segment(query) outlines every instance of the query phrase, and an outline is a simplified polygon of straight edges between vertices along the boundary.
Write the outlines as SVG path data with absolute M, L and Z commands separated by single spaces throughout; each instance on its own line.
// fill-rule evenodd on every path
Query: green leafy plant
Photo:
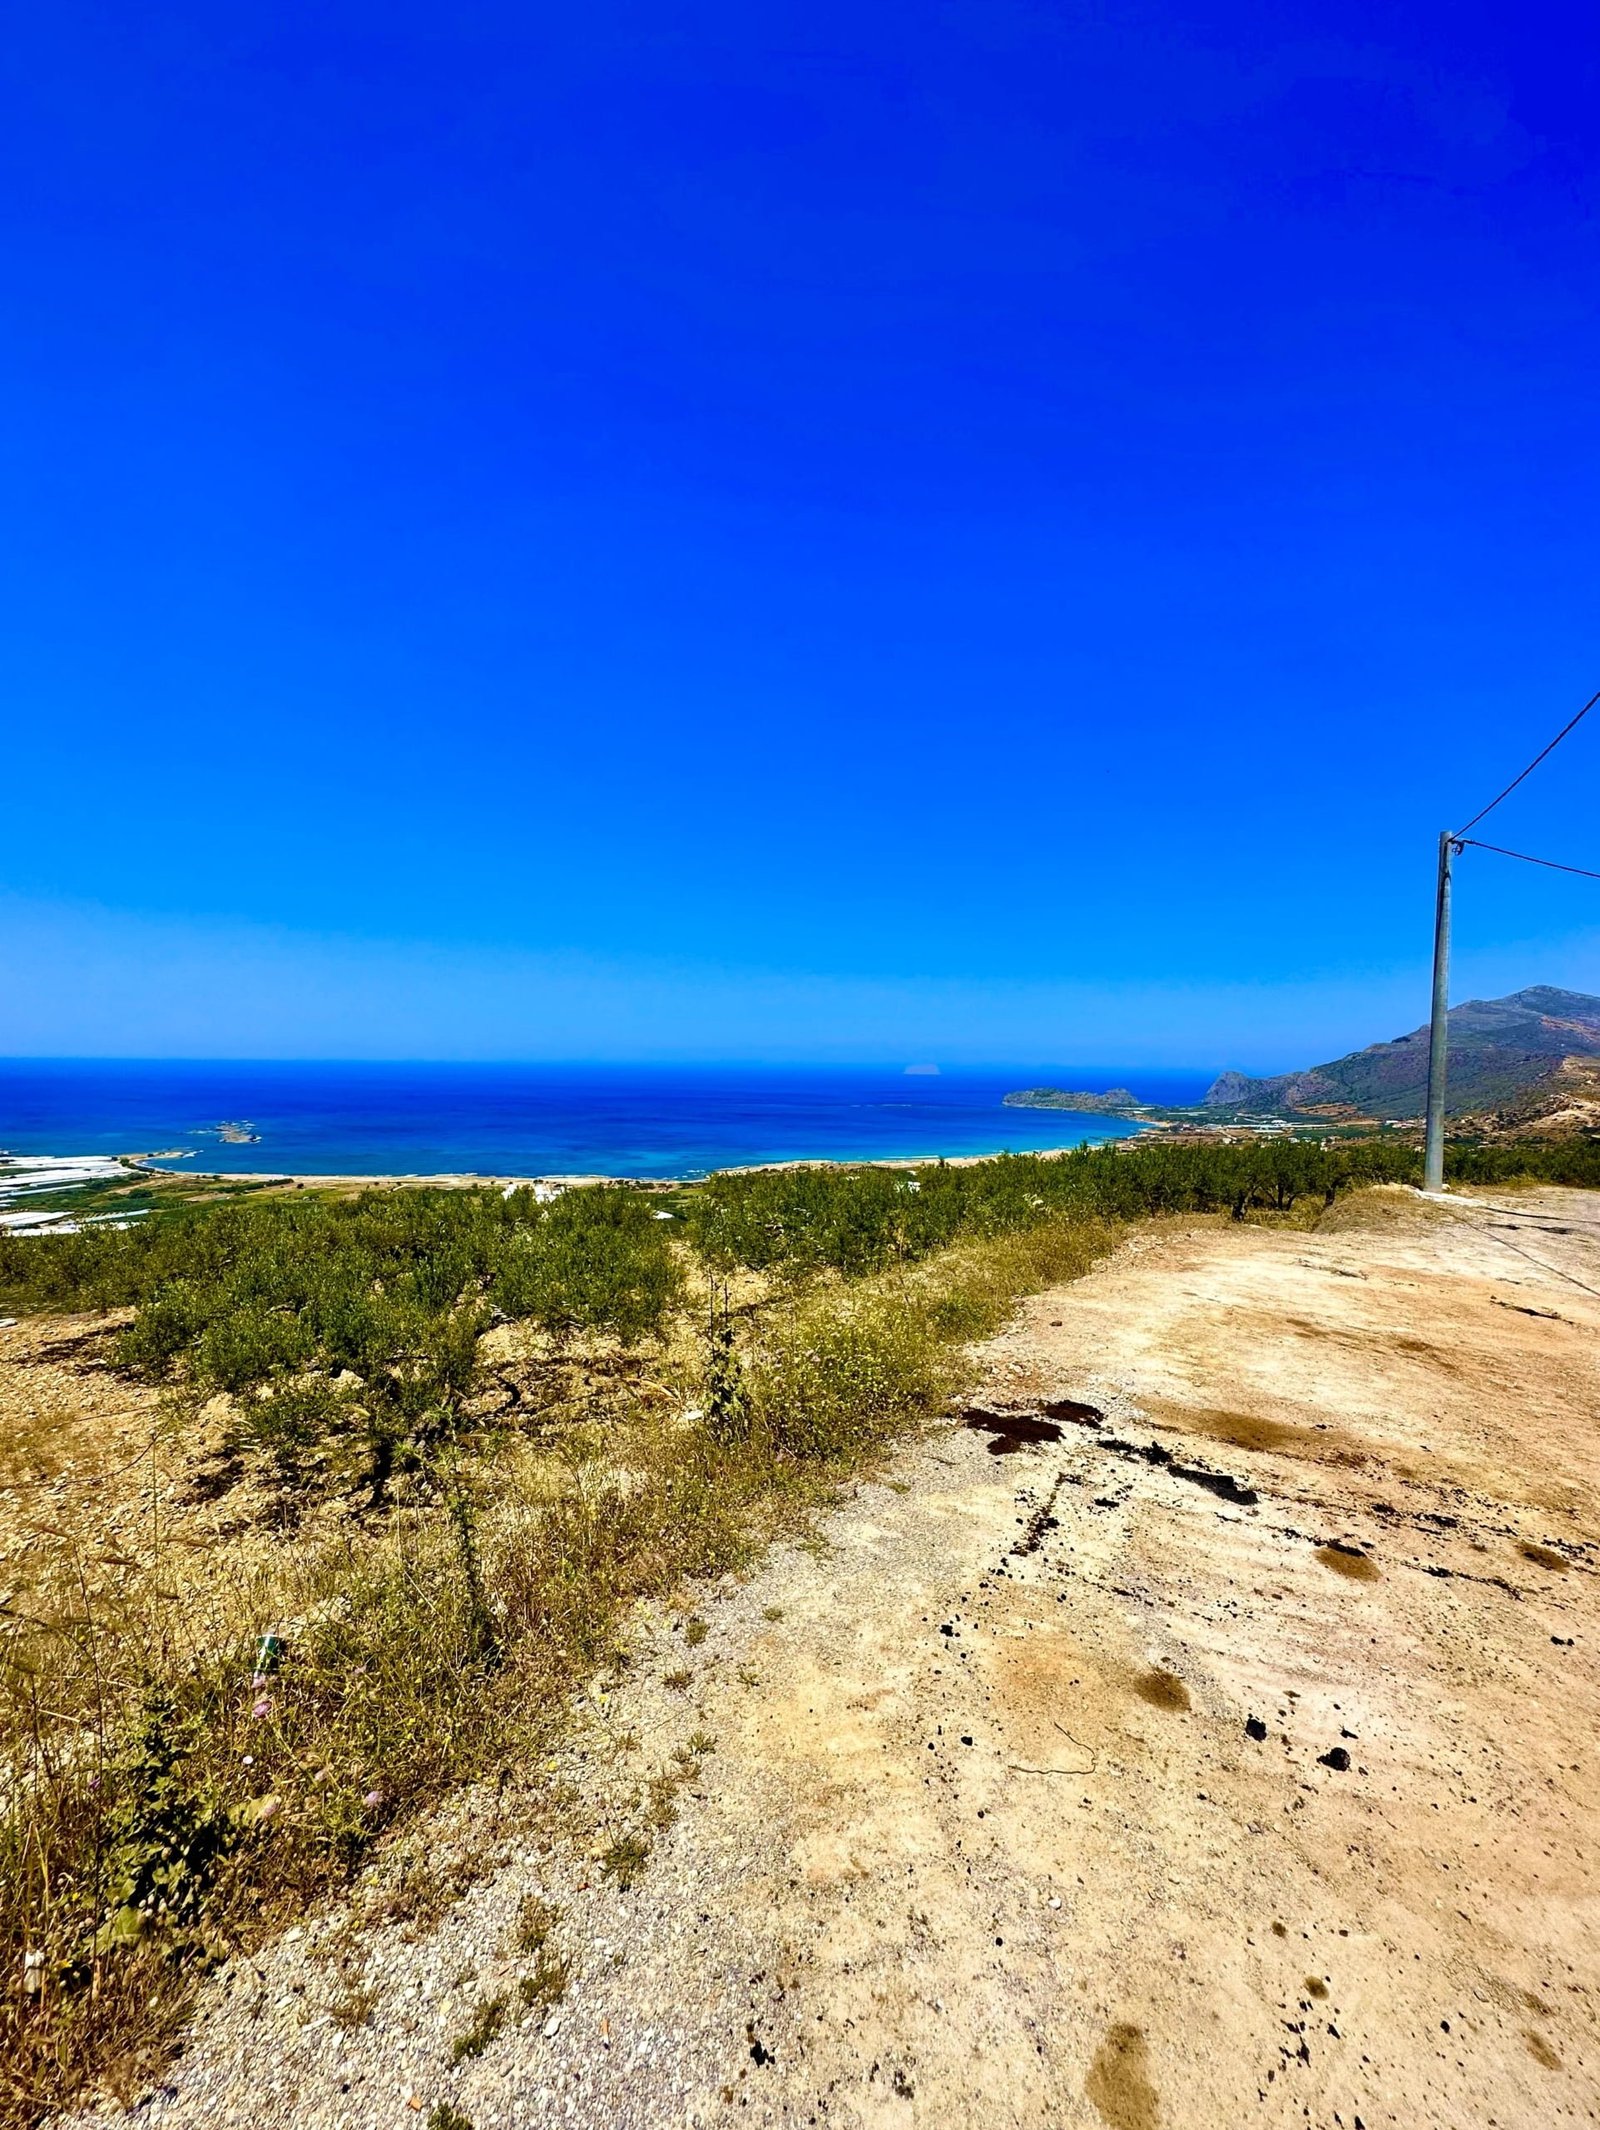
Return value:
M 179 1709 L 170 1694 L 152 1690 L 108 1771 L 109 1804 L 102 1832 L 100 1918 L 92 1949 L 101 1955 L 151 1934 L 179 1949 L 199 1918 L 219 1862 L 241 1831 L 269 1819 L 264 1800 L 245 1800 L 229 1808 L 204 1769 L 194 1771 L 196 1728 L 205 1718 L 197 1708 Z
M 749 1410 L 727 1283 L 713 1278 L 710 1284 L 710 1305 L 704 1369 L 706 1426 L 714 1439 L 723 1442 L 739 1441 L 749 1432 Z
M 492 1998 L 480 2000 L 469 2026 L 454 2038 L 451 2048 L 451 2062 L 456 2063 L 483 2054 L 498 2035 L 503 2025 L 510 2002 L 504 1994 Z
M 531 1972 L 521 1977 L 518 1984 L 519 1999 L 524 2008 L 535 2011 L 546 2010 L 565 1996 L 569 1981 L 569 1968 L 566 1962 L 547 1949 L 541 1949 Z
M 601 1859 L 602 1874 L 624 1891 L 629 1890 L 642 1875 L 651 1853 L 651 1843 L 642 1834 L 630 1832 L 620 1836 L 609 1844 Z
M 525 1953 L 535 1953 L 546 1944 L 560 1916 L 560 1908 L 536 1894 L 530 1894 L 523 1901 L 519 1909 L 516 1931 L 516 1944 Z

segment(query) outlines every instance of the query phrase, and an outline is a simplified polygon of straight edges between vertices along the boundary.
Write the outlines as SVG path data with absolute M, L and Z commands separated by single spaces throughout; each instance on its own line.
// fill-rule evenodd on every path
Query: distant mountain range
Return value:
M 1593 1129 L 1600 1120 L 1600 997 L 1538 985 L 1497 1000 L 1467 1002 L 1449 1011 L 1448 1111 L 1453 1117 L 1492 1114 L 1501 1122 L 1555 1123 L 1559 1116 L 1572 1129 Z M 1321 1116 L 1354 1115 L 1408 1121 L 1425 1113 L 1430 1031 L 1425 1026 L 1304 1071 L 1262 1079 L 1225 1071 L 1207 1091 L 1205 1106 L 1216 1111 Z

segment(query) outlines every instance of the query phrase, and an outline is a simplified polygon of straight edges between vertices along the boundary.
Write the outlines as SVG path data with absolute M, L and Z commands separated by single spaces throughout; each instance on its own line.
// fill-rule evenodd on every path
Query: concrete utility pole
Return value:
M 1444 1121 L 1447 1075 L 1448 1007 L 1452 866 L 1456 846 L 1450 831 L 1439 837 L 1438 869 L 1423 1191 L 1435 1193 L 1443 1191 Z

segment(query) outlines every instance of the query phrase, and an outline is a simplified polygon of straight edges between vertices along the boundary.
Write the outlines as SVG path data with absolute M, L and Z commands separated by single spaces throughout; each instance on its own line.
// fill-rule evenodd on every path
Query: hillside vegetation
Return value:
M 70 2098 L 92 2073 L 130 2094 L 148 2077 L 205 1966 L 359 1874 L 453 1783 L 526 1766 L 577 1682 L 623 1653 L 629 1605 L 736 1564 L 904 1427 L 946 1407 L 970 1375 L 969 1344 L 1002 1323 L 1019 1294 L 1081 1274 L 1135 1220 L 1169 1213 L 1308 1221 L 1350 1187 L 1414 1176 L 1412 1152 L 1378 1143 L 1142 1146 L 914 1169 L 809 1167 L 721 1175 L 666 1198 L 623 1187 L 576 1190 L 545 1206 L 530 1193 L 413 1189 L 192 1205 L 73 1235 L 0 1236 L 0 1307 L 51 1319 L 48 1350 L 112 1372 L 157 1418 L 129 1476 L 119 1458 L 53 1487 L 51 1514 L 7 1534 L 15 1583 L 0 1613 L 0 1960 L 22 1983 L 0 2007 L 0 2118 L 21 2123 Z M 1553 1181 L 1600 1184 L 1600 1147 L 1461 1151 L 1456 1172 L 1478 1182 L 1527 1170 Z M 406 1881 L 412 1906 L 449 1901 L 422 1860 Z M 649 1821 L 618 1835 L 643 1869 Z M 121 1487 L 113 1537 L 89 1513 Z
M 1468 1001 L 1449 1012 L 1448 1112 L 1453 1116 L 1537 1108 L 1543 1096 L 1560 1103 L 1564 1070 L 1591 1061 L 1600 1070 L 1600 998 L 1539 985 L 1493 1001 Z M 1430 1033 L 1426 1026 L 1301 1072 L 1260 1079 L 1229 1071 L 1218 1078 L 1205 1098 L 1209 1108 L 1287 1115 L 1344 1107 L 1377 1119 L 1420 1119 L 1425 1109 Z

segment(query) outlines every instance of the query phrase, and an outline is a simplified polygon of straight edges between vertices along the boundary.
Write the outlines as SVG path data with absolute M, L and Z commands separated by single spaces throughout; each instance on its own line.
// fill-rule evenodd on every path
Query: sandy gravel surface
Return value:
M 1108 2125 L 1114 2130 L 1259 2124 L 1512 2126 L 1600 2120 L 1596 1867 L 1600 1203 L 1547 1190 L 1429 1215 L 1386 1193 L 1311 1235 L 1209 1224 L 1153 1227 L 1081 1284 L 1040 1297 L 987 1353 L 989 1407 L 1026 1415 L 1059 1398 L 1094 1408 L 1008 1455 L 957 1422 L 911 1448 L 828 1519 L 817 1541 L 646 1623 L 632 1664 L 593 1684 L 570 1752 L 441 1818 L 409 1869 L 482 1874 L 437 1922 L 326 1917 L 216 1978 L 185 2056 L 137 2114 L 149 2125 L 386 2125 L 439 2123 Z M 572 1976 L 558 2005 L 521 2008 L 517 1918 L 530 1894 L 560 1908 L 550 1943 Z M 621 1891 L 598 1855 L 630 1832 L 654 1845 L 636 1884 Z M 510 1999 L 495 2038 L 452 2063 L 456 2040 L 499 1997 Z

